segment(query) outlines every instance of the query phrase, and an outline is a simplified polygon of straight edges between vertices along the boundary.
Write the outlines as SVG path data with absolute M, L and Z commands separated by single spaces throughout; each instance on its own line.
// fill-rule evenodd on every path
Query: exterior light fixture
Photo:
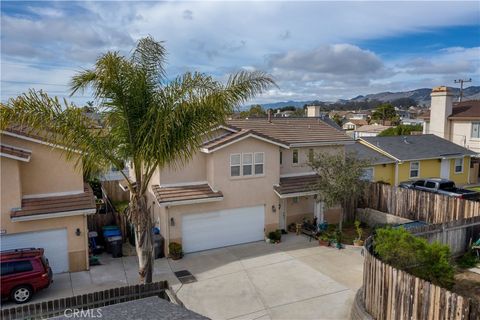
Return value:
M 81 232 L 79 228 L 77 228 L 75 232 L 76 235 L 79 236 L 81 235 Z
M 170 220 L 170 226 L 175 226 L 175 221 L 173 217 L 171 217 Z

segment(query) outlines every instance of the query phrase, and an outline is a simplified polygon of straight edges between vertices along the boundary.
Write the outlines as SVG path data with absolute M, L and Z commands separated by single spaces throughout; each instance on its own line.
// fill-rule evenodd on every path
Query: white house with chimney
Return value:
M 454 98 L 452 92 L 446 86 L 434 87 L 431 94 L 431 102 L 430 113 L 423 117 L 425 121 L 423 132 L 425 134 L 433 134 L 467 148 L 475 152 L 480 156 L 480 100 L 475 100 L 458 102 L 454 102 Z

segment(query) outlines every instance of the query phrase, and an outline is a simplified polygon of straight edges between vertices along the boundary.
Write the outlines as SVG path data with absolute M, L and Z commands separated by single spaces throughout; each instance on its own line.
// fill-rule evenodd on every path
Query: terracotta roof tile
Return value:
M 279 194 L 285 196 L 285 195 L 311 192 L 315 192 L 315 186 L 318 181 L 318 177 L 315 173 L 311 175 L 300 176 L 280 178 L 280 183 L 278 186 L 274 186 L 274 190 Z
M 463 101 L 459 103 L 454 104 L 452 109 L 452 113 L 449 117 L 449 119 L 473 118 L 480 118 L 480 100 L 472 100 L 470 101 Z M 418 118 L 425 119 L 430 119 L 430 109 L 421 114 Z
M 198 185 L 192 185 L 169 187 L 164 187 L 157 185 L 153 185 L 152 188 L 154 194 L 157 200 L 160 204 L 165 203 L 179 202 L 183 201 L 200 200 L 220 198 L 223 198 L 223 194 L 219 191 L 215 191 L 207 184 L 202 184 Z
M 93 193 L 91 187 L 85 184 L 83 193 L 71 195 L 37 198 L 22 199 L 22 206 L 21 210 L 12 210 L 11 214 L 11 218 L 49 214 L 81 210 L 95 209 L 96 207 Z
M 319 118 L 272 118 L 270 123 L 267 119 L 234 119 L 227 121 L 227 125 L 237 129 L 251 130 L 277 140 L 286 142 L 290 145 L 294 144 L 309 143 L 327 143 L 352 142 L 354 141 L 342 131 L 338 130 L 327 124 Z
M 250 134 L 254 134 L 255 135 L 279 144 L 287 145 L 288 143 L 279 140 L 265 135 L 249 129 L 242 129 L 236 132 L 230 132 L 226 134 L 209 141 L 205 142 L 201 147 L 208 150 L 213 150 L 231 142 L 242 138 Z
M 29 162 L 31 155 L 31 151 L 29 151 L 12 146 L 0 144 L 0 155 L 11 156 L 16 158 L 20 158 L 20 160 Z

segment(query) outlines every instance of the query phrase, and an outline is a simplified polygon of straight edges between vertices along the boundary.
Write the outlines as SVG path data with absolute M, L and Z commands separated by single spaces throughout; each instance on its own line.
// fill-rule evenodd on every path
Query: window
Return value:
M 480 138 L 480 122 L 472 122 L 471 133 L 471 138 Z
M 295 204 L 299 202 L 299 198 L 297 197 L 293 197 L 292 200 L 293 203 Z
M 457 158 L 459 159 L 455 159 L 455 173 L 462 173 L 463 171 L 463 158 Z
M 27 261 L 23 261 L 5 262 L 1 263 L 1 275 L 3 276 L 11 274 L 32 271 L 33 269 L 32 263 L 30 261 L 26 260 Z
M 254 168 L 255 172 L 254 174 L 256 175 L 260 175 L 264 173 L 263 167 L 264 169 L 264 154 L 263 152 L 261 153 L 255 153 L 254 156 L 254 163 L 255 167 Z
M 414 178 L 419 177 L 419 170 L 420 166 L 419 162 L 411 162 L 410 165 L 410 178 Z
M 294 164 L 298 164 L 299 162 L 298 153 L 298 149 L 294 149 L 292 152 L 292 163 Z
M 427 181 L 425 185 L 425 187 L 431 189 L 435 189 L 436 187 L 436 183 L 431 181 Z
M 230 165 L 231 175 L 232 177 L 236 176 L 240 176 L 240 172 L 241 156 L 240 154 L 234 154 L 230 155 Z
M 361 176 L 360 179 L 366 181 L 373 181 L 374 177 L 374 171 L 373 167 L 368 167 L 370 168 L 364 168 Z
M 253 173 L 252 166 L 253 168 L 253 154 L 251 153 L 244 153 L 243 156 L 242 169 L 243 167 L 243 175 L 246 176 L 252 175 Z
M 308 156 L 309 162 L 313 162 L 314 158 L 314 151 L 313 149 L 309 149 L 308 154 Z
M 424 186 L 425 182 L 425 180 L 419 180 L 415 182 L 412 184 L 415 186 Z
M 283 159 L 283 153 L 284 152 L 280 151 L 280 165 L 282 165 Z

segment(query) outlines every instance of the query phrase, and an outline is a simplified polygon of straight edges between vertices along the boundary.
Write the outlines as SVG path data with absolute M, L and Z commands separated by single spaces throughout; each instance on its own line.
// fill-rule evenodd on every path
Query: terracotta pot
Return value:
M 364 245 L 364 240 L 355 240 L 353 241 L 354 245 L 354 246 L 358 246 L 360 247 Z
M 328 247 L 330 243 L 329 242 L 328 240 L 323 240 L 319 239 L 318 242 L 319 240 L 319 244 L 320 246 L 324 246 Z

